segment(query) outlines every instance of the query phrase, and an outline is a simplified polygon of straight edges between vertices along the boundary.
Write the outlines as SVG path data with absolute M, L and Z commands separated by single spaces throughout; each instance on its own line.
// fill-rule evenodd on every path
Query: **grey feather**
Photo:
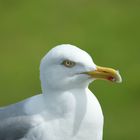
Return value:
M 1 108 L 0 109 L 0 140 L 19 140 L 19 139 L 24 137 L 33 126 L 31 123 L 31 116 L 29 116 L 25 113 L 23 108 L 24 102 L 22 102 L 9 106 Z

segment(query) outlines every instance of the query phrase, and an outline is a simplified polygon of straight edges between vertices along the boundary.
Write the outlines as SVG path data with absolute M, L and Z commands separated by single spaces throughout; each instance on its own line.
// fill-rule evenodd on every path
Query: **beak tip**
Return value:
M 119 71 L 117 74 L 118 76 L 116 82 L 117 83 L 122 83 L 122 78 L 120 74 L 119 75 Z

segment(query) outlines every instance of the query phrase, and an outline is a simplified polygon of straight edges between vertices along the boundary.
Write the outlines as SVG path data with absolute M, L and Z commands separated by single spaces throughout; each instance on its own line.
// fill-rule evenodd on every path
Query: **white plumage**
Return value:
M 103 116 L 102 111 L 100 105 L 98 101 L 92 92 L 88 89 L 88 85 L 95 79 L 104 79 L 109 80 L 113 82 L 121 82 L 121 78 L 118 72 L 112 69 L 108 68 L 104 68 L 96 66 L 89 55 L 84 51 L 74 46 L 65 44 L 66 45 L 60 45 L 54 48 L 42 59 L 40 69 L 40 75 L 42 90 L 42 94 L 32 97 L 21 102 L 10 106 L 6 107 L 0 109 L 0 121 L 3 123 L 0 123 L 0 140 L 13 140 L 17 139 L 22 140 L 102 140 L 103 126 Z

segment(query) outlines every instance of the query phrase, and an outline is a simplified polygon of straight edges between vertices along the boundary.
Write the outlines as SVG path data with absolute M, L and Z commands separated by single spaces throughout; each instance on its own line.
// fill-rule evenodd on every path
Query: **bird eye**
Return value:
M 62 66 L 63 65 L 70 68 L 74 66 L 75 66 L 75 62 L 69 60 L 65 60 L 62 62 Z

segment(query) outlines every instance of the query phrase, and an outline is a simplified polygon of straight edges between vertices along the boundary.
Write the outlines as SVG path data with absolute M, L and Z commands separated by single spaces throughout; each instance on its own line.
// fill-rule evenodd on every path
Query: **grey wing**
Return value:
M 27 116 L 27 114 L 25 114 L 23 107 L 24 106 L 24 102 L 19 102 L 21 103 L 14 104 L 10 106 L 6 107 L 0 108 L 0 140 L 17 140 L 24 137 L 33 126 L 31 125 L 31 121 L 32 117 L 31 116 Z
M 25 137 L 29 130 L 33 127 L 30 123 L 31 122 L 31 118 L 26 116 L 19 116 L 21 117 L 17 116 L 19 117 L 10 118 L 6 119 L 1 122 L 0 123 L 0 140 L 17 140 L 22 138 Z

